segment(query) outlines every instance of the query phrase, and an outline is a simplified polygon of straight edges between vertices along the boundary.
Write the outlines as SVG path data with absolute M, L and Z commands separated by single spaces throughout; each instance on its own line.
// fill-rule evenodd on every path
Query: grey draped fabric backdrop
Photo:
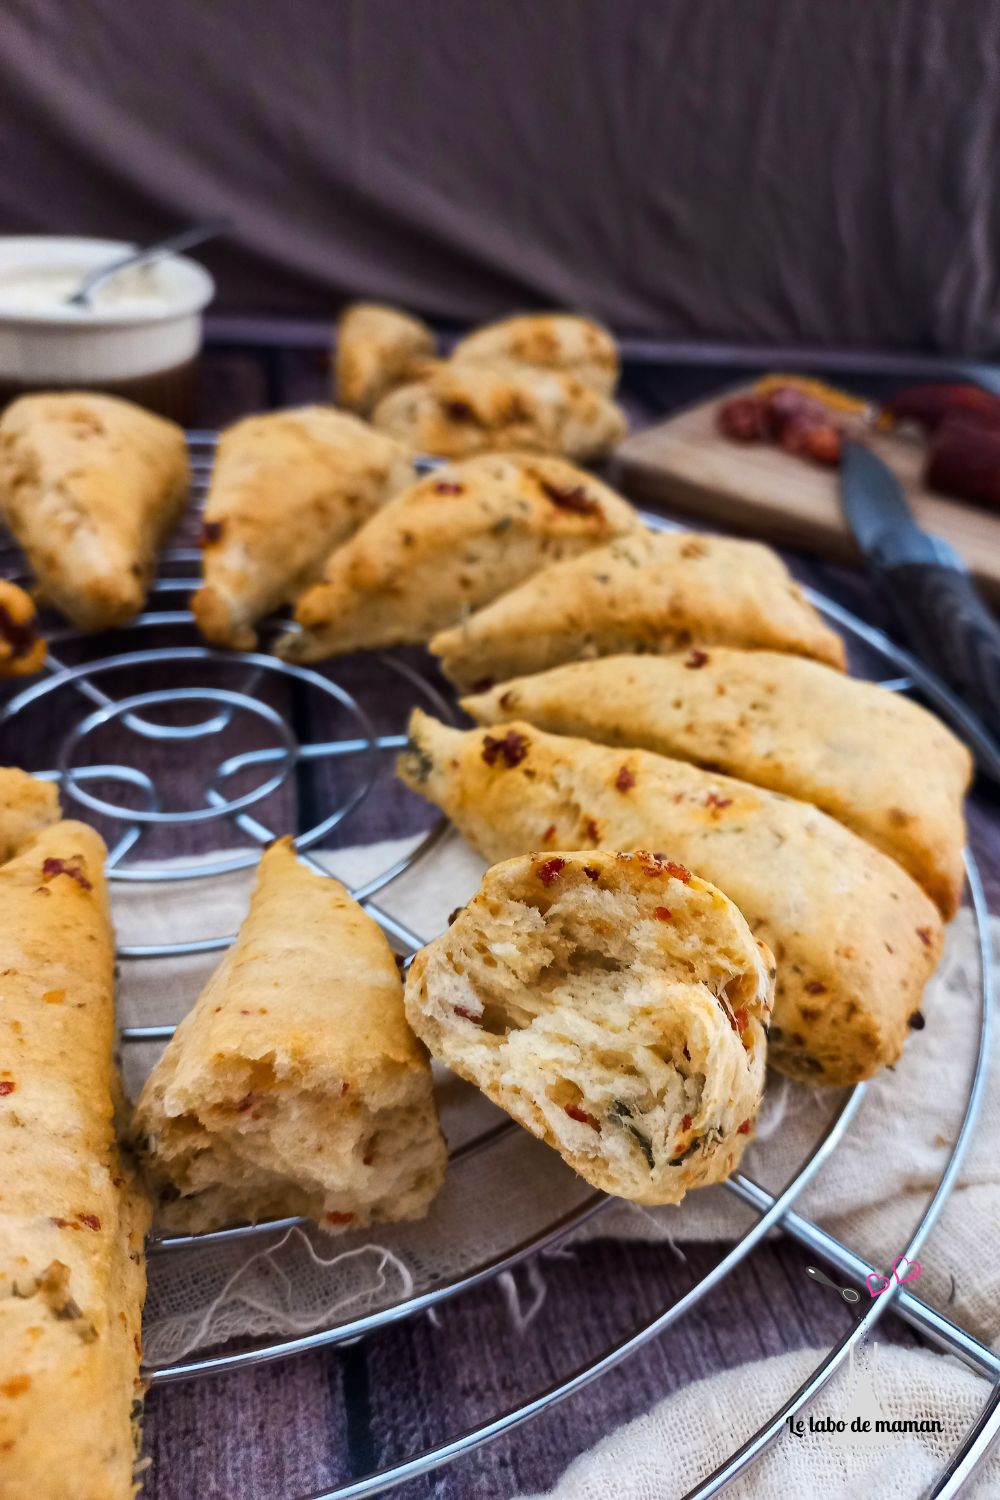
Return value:
M 39 0 L 3 0 L 0 18 L 0 230 L 99 232 L 144 237 L 201 214 L 230 213 L 239 226 L 233 243 L 204 252 L 220 283 L 219 310 L 321 316 L 356 294 L 400 301 L 439 319 L 462 322 L 533 304 L 589 308 L 621 331 L 671 338 L 824 343 L 989 354 L 1000 348 L 1000 6 L 987 0 L 497 0 Z

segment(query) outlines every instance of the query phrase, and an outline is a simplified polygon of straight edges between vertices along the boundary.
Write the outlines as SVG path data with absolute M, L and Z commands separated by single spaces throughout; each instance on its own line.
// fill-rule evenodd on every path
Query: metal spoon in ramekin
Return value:
M 231 227 L 231 220 L 214 220 L 199 224 L 150 246 L 133 251 L 129 254 L 88 273 L 74 293 L 65 300 L 68 305 L 88 307 L 93 293 L 108 280 L 126 269 L 160 260 L 194 247 L 222 234 Z

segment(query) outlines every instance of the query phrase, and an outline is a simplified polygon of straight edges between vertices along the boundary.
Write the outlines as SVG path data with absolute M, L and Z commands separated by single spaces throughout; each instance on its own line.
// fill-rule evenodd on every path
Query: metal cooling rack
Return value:
M 24 727 L 33 709 L 58 710 L 62 739 L 42 774 L 59 782 L 64 799 L 113 831 L 107 867 L 113 882 L 194 880 L 248 867 L 277 832 L 254 815 L 297 767 L 316 761 L 344 762 L 352 774 L 335 805 L 295 837 L 303 861 L 322 874 L 328 873 L 308 851 L 320 845 L 362 803 L 372 786 L 381 756 L 405 744 L 403 728 L 411 704 L 420 701 L 448 720 L 454 707 L 417 667 L 391 653 L 378 655 L 379 667 L 400 677 L 400 733 L 376 734 L 362 703 L 336 680 L 337 662 L 323 672 L 286 664 L 264 653 L 228 654 L 200 645 L 185 600 L 197 583 L 198 551 L 179 548 L 165 553 L 148 609 L 115 638 L 128 637 L 133 649 L 101 655 L 101 641 L 67 629 L 54 630 L 46 677 L 15 694 L 0 711 L 0 732 Z M 705 1277 L 648 1323 L 563 1379 L 493 1419 L 401 1462 L 300 1500 L 342 1500 L 375 1494 L 437 1468 L 515 1428 L 590 1383 L 676 1323 L 722 1282 L 776 1225 L 843 1277 L 861 1284 L 875 1266 L 792 1208 L 798 1195 L 831 1157 L 858 1109 L 864 1084 L 853 1088 L 805 1161 L 776 1196 L 739 1172 L 725 1186 L 757 1215 L 753 1223 Z M 779 1435 L 786 1420 L 809 1402 L 891 1307 L 909 1326 L 992 1381 L 990 1398 L 928 1493 L 938 1498 L 955 1496 L 1000 1429 L 1000 1355 L 899 1286 L 877 1298 L 802 1384 L 757 1432 L 693 1490 L 686 1500 L 717 1494 Z M 151 1386 L 216 1374 L 351 1340 L 428 1309 L 552 1247 L 609 1202 L 596 1192 L 523 1242 L 427 1290 L 300 1337 L 249 1343 L 145 1371 Z M 958 1133 L 946 1166 L 903 1252 L 915 1258 L 950 1192 L 972 1134 L 985 1083 L 991 1022 L 992 973 L 986 902 L 975 861 L 966 853 L 967 891 L 978 928 L 980 974 L 978 1047 Z M 918 693 L 962 731 L 968 712 L 922 665 L 882 634 L 823 596 L 810 592 L 811 600 L 868 660 L 861 672 L 893 690 Z M 241 714 L 275 742 L 231 754 L 206 768 L 204 805 L 173 811 L 144 763 L 157 744 L 182 742 L 195 756 Z M 212 863 L 135 860 L 151 830 L 224 827 L 240 837 L 231 854 Z M 353 891 L 404 957 L 412 956 L 423 940 L 385 912 L 372 898 L 433 849 L 448 832 L 442 820 L 409 853 Z M 285 713 L 266 700 L 276 682 L 334 710 L 347 726 L 330 737 L 301 742 Z M 149 1244 L 151 1275 L 161 1255 L 183 1253 L 186 1247 L 253 1238 L 303 1222 L 289 1218 L 197 1236 L 163 1235 Z M 89 741 L 120 720 L 135 737 L 136 763 L 79 760 Z M 233 939 L 227 935 L 119 949 L 121 957 L 145 960 L 224 949 Z M 213 461 L 214 434 L 190 435 L 194 501 L 200 507 Z M 506 1121 L 453 1150 L 451 1162 L 485 1152 L 518 1127 Z M 124 1043 L 163 1041 L 173 1033 L 169 1025 L 124 1028 Z M 156 715 L 180 704 L 194 717 L 177 724 Z M 260 775 L 256 785 L 242 794 L 228 789 L 248 772 Z M 153 685 L 121 695 L 114 690 L 138 675 Z M 85 656 L 73 665 L 61 660 L 64 648 Z M 671 523 L 647 514 L 653 529 L 673 529 Z M 197 680 L 171 685 L 168 679 L 177 672 Z

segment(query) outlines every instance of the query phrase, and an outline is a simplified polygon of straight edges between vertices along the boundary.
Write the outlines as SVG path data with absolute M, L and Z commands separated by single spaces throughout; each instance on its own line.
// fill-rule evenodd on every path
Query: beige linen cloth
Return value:
M 146 1358 L 158 1365 L 231 1337 L 300 1335 L 335 1319 L 358 1316 L 503 1253 L 593 1196 L 548 1147 L 514 1129 L 482 1153 L 458 1158 L 427 1220 L 417 1225 L 388 1226 L 373 1240 L 294 1229 L 225 1246 L 153 1253 L 145 1328 Z M 795 1205 L 884 1270 L 903 1248 L 944 1166 L 958 1126 L 977 1042 L 979 966 L 973 914 L 964 909 L 951 927 L 943 962 L 925 998 L 926 1028 L 912 1035 L 901 1063 L 868 1085 L 861 1107 L 835 1154 Z M 677 1453 L 694 1454 L 691 1484 L 727 1451 L 790 1393 L 815 1357 L 800 1353 L 754 1365 L 752 1382 L 733 1372 L 691 1388 L 615 1435 L 570 1470 L 555 1495 L 609 1494 L 600 1477 L 614 1463 L 616 1496 L 680 1495 L 689 1485 Z M 1000 1263 L 994 1255 L 1000 1208 L 1000 1042 L 995 1042 L 991 1080 L 982 1117 L 957 1186 L 921 1255 L 920 1295 L 991 1344 L 1000 1336 Z M 232 934 L 246 912 L 253 871 L 227 877 L 113 887 L 120 944 L 147 944 Z M 776 1193 L 806 1158 L 842 1095 L 793 1084 L 772 1074 L 756 1138 L 743 1159 L 746 1174 Z M 575 1234 L 683 1241 L 732 1240 L 752 1221 L 752 1213 L 722 1186 L 691 1194 L 681 1207 L 646 1211 L 612 1201 L 586 1219 Z M 425 939 L 443 930 L 449 912 L 475 891 L 484 863 L 454 834 L 373 900 Z M 220 958 L 218 954 L 122 963 L 119 1017 L 123 1025 L 175 1023 L 190 1006 Z M 955 1416 L 985 1399 L 985 1385 L 943 1357 L 891 1349 L 882 1353 L 886 1405 L 897 1405 L 896 1392 L 927 1390 Z M 442 1118 L 452 1149 L 506 1118 L 468 1086 L 441 1071 L 437 1079 Z M 410 838 L 324 855 L 326 866 L 350 885 L 371 878 L 418 842 Z M 817 1445 L 783 1439 L 764 1464 L 792 1464 L 777 1488 L 767 1489 L 756 1468 L 752 1495 L 788 1494 L 795 1462 L 819 1463 Z M 886 1474 L 915 1473 L 934 1458 L 927 1437 L 893 1438 Z M 126 1085 L 133 1098 L 160 1048 L 130 1043 L 124 1055 Z M 809 1494 L 844 1494 L 851 1456 L 845 1448 L 831 1470 L 841 1487 Z M 865 1490 L 885 1495 L 918 1493 L 913 1484 Z M 661 1483 L 662 1452 L 670 1453 L 670 1481 Z M 524 1316 L 508 1278 L 514 1316 Z M 990 919 L 997 947 L 1000 921 Z M 838 1377 L 827 1399 L 836 1405 Z

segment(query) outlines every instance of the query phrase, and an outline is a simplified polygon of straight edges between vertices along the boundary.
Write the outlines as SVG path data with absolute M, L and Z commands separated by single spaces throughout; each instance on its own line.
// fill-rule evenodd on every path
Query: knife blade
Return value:
M 870 449 L 855 441 L 842 443 L 841 507 L 867 564 L 884 593 L 910 649 L 957 692 L 976 717 L 963 714 L 960 729 L 971 742 L 981 768 L 1000 783 L 1000 626 L 980 597 L 961 556 L 949 542 L 922 530 L 913 518 L 904 490 L 892 470 Z

